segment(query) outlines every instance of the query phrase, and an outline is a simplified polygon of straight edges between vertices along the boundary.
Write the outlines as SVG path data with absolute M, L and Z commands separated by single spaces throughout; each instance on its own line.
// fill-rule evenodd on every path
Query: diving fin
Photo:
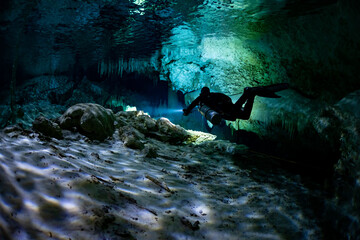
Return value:
M 278 84 L 274 84 L 262 87 L 265 89 L 272 92 L 276 92 L 288 89 L 289 88 L 289 84 L 287 83 L 282 83 Z
M 254 87 L 249 89 L 256 95 L 261 97 L 274 98 L 278 98 L 282 97 L 274 93 L 280 91 L 290 88 L 288 83 L 279 83 L 281 84 L 275 84 L 266 86 L 258 87 Z
M 278 98 L 282 97 L 278 95 L 273 92 L 266 89 L 263 89 L 259 91 L 256 94 L 257 96 L 271 98 Z

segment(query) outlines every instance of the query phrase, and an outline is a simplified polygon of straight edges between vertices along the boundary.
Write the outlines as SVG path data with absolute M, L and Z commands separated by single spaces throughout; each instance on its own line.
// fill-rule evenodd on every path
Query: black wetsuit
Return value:
M 184 109 L 184 115 L 188 115 L 193 108 L 197 105 L 206 105 L 211 109 L 219 113 L 223 119 L 233 121 L 237 119 L 241 119 L 246 120 L 250 118 L 255 96 L 258 96 L 272 98 L 280 98 L 280 96 L 276 95 L 275 92 L 287 89 L 290 85 L 287 83 L 280 83 L 267 86 L 259 87 L 246 87 L 242 96 L 233 105 L 231 98 L 225 94 L 219 93 L 211 93 L 209 88 L 205 87 L 202 89 L 202 93 L 192 102 L 188 108 Z
M 205 105 L 209 107 L 213 110 L 219 113 L 223 119 L 233 121 L 237 119 L 245 119 L 245 120 L 249 119 L 253 104 L 255 95 L 249 92 L 244 91 L 244 93 L 235 104 L 233 104 L 231 98 L 225 94 L 219 93 L 214 93 L 202 94 L 193 101 L 186 110 L 188 114 L 195 106 L 200 105 L 200 106 Z M 245 106 L 243 108 L 242 105 L 246 102 Z

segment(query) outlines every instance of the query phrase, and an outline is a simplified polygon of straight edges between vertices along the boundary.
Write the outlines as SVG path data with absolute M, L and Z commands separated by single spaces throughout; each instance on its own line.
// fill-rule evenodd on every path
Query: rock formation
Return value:
M 113 113 L 110 109 L 106 109 L 98 104 L 88 103 L 81 103 L 73 106 L 68 109 L 63 115 L 59 117 L 58 121 L 61 128 L 71 130 L 75 128 L 81 133 L 91 139 L 102 140 L 112 135 L 115 129 L 114 124 L 115 117 Z

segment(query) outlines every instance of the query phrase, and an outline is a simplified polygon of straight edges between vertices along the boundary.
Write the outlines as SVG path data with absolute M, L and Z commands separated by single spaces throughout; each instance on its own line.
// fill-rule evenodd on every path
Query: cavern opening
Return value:
M 358 71 L 360 64 L 359 6 L 355 0 L 201 0 L 3 0 L 0 7 L 0 239 L 351 239 L 360 239 L 360 151 L 359 147 L 360 109 L 360 81 Z

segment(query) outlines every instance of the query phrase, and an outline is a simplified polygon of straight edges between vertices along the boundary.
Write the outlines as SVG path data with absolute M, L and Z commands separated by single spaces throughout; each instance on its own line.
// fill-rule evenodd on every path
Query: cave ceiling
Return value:
M 189 1 L 143 0 L 130 1 L 124 0 L 112 1 L 108 0 L 82 1 L 71 0 L 63 1 L 43 1 L 39 0 L 27 1 L 19 0 L 17 1 L 2 1 L 1 26 L 1 40 L 5 41 L 7 45 L 12 45 L 20 33 L 25 45 L 37 45 L 38 49 L 51 50 L 55 52 L 60 50 L 64 52 L 76 52 L 88 59 L 100 56 L 114 57 L 121 56 L 129 57 L 148 56 L 161 47 L 162 44 L 169 44 L 172 29 L 179 25 L 188 24 L 196 34 L 203 35 L 220 34 L 229 35 L 239 35 L 246 38 L 256 37 L 259 32 L 267 31 L 269 26 L 266 22 L 272 23 L 284 17 L 294 16 L 300 14 L 312 14 L 330 2 L 309 0 L 305 1 L 285 0 L 280 1 L 268 0 L 259 1 L 243 0 L 227 0 L 211 1 L 193 0 Z

